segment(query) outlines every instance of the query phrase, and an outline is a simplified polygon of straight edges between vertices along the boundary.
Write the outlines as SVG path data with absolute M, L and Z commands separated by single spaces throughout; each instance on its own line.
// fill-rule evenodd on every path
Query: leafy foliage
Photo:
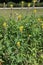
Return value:
M 9 20 L 5 22 L 4 18 L 0 18 L 0 59 L 2 59 L 4 61 L 2 65 L 43 65 L 43 21 L 41 21 L 37 18 L 39 17 L 37 17 L 33 14 L 32 13 L 31 17 L 25 16 L 27 17 L 25 17 L 20 20 L 14 21 L 16 20 L 9 19 Z

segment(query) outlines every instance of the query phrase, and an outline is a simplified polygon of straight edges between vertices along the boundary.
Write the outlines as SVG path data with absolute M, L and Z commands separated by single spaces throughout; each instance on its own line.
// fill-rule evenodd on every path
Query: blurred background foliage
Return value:
M 27 7 L 29 2 L 30 4 L 31 2 L 31 7 L 33 3 L 32 0 L 4 0 L 0 0 L 0 7 L 5 7 L 3 6 L 7 7 L 10 7 L 11 3 L 14 7 L 21 7 L 21 2 L 23 1 L 24 3 L 24 7 Z M 35 4 L 36 7 L 43 7 L 43 0 L 37 0 L 37 2 Z

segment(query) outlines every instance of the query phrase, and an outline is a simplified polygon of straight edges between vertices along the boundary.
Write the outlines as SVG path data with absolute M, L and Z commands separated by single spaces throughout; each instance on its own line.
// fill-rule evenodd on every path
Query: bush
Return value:
M 36 17 L 35 14 L 31 14 L 33 15 L 30 17 L 27 16 L 25 17 L 22 16 L 22 19 L 20 20 L 19 21 L 20 17 L 19 15 L 19 20 L 18 18 L 17 23 L 15 20 L 9 19 L 9 20 L 5 22 L 5 21 L 2 17 L 0 20 L 0 60 L 1 58 L 4 62 L 3 63 L 3 65 L 43 65 L 43 21 L 40 20 L 40 18 Z M 2 62 L 2 61 L 0 62 L 1 64 Z

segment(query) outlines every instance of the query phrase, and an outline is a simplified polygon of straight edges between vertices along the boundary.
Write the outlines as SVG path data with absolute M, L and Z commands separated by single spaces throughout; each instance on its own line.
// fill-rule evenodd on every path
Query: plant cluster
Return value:
M 17 22 L 14 18 L 14 20 L 12 19 L 7 20 L 7 21 L 2 17 L 0 17 L 0 65 L 43 65 L 43 20 L 35 16 L 36 10 L 34 10 L 34 15 L 33 13 L 30 17 L 28 16 L 23 17 L 22 15 L 22 18 L 19 14 Z

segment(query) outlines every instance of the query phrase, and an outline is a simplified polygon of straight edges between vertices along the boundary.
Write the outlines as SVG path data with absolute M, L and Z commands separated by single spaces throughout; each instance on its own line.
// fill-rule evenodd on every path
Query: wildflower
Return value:
M 41 18 L 38 18 L 38 21 L 41 22 L 42 22 Z
M 20 2 L 22 3 L 22 8 L 24 5 L 24 1 Z
M 43 24 L 41 24 L 41 25 L 43 29 Z
M 29 35 L 30 38 L 32 35 Z
M 37 0 L 33 0 L 34 3 L 38 1 Z
M 0 61 L 0 62 L 4 62 L 1 58 Z
M 28 3 L 28 7 L 30 7 L 30 3 Z
M 43 54 L 40 55 L 43 60 Z
M 20 42 L 17 42 L 17 46 L 20 47 Z
M 7 25 L 5 21 L 3 24 L 3 28 L 4 26 L 6 28 Z
M 36 9 L 32 12 L 36 13 L 38 11 Z
M 20 14 L 18 17 L 18 20 L 21 20 L 22 16 Z
M 11 7 L 13 7 L 12 3 L 10 6 Z
M 19 26 L 21 27 L 19 28 L 22 33 L 24 27 L 23 26 Z
M 41 24 L 42 25 L 43 27 L 43 24 Z
M 43 29 L 43 26 L 42 27 Z
M 18 16 L 18 15 L 17 11 L 15 14 Z
M 38 18 L 38 21 L 40 21 L 40 18 Z
M 24 1 L 22 1 L 22 4 L 24 4 Z

